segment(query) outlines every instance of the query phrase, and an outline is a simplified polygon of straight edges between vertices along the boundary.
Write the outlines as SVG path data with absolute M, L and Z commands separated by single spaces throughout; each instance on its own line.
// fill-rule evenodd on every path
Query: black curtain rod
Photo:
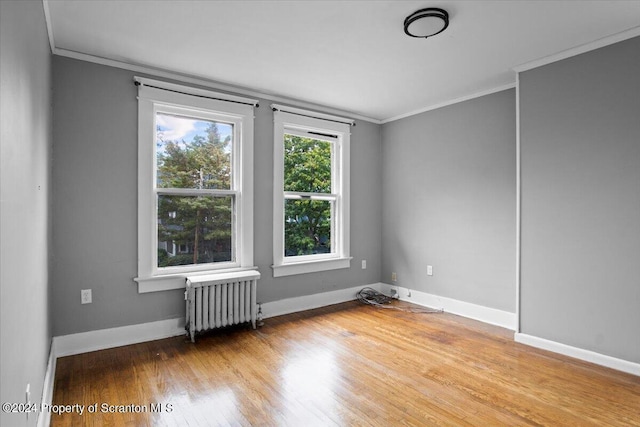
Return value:
M 323 133 L 317 132 L 308 131 L 309 134 L 321 136 L 326 137 L 334 138 L 338 138 L 338 136 L 336 135 Z
M 333 122 L 350 125 L 351 126 L 356 126 L 356 122 L 347 122 L 336 120 L 320 117 L 313 116 L 295 112 L 287 111 L 283 111 L 290 114 L 293 114 L 305 117 L 323 120 Z M 278 109 L 278 108 L 273 107 L 272 110 L 275 111 L 282 111 Z
M 184 92 L 165 88 L 142 83 L 138 81 L 133 81 L 136 86 L 144 85 L 144 86 L 161 90 L 192 96 L 209 99 L 221 101 L 253 106 L 254 107 L 259 108 L 259 103 L 254 103 L 256 104 L 245 102 L 232 100 L 201 95 Z

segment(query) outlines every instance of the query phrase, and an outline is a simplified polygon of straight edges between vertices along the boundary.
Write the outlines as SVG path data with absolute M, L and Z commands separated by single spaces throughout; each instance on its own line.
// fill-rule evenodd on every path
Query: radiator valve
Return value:
M 263 320 L 262 305 L 260 304 L 258 304 L 257 323 L 258 326 L 263 326 L 264 324 Z

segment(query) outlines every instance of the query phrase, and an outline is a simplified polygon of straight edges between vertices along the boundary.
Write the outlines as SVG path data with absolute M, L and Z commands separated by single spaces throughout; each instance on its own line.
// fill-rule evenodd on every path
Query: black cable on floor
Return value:
M 357 293 L 357 299 L 364 304 L 371 305 L 379 308 L 390 309 L 414 313 L 442 313 L 444 310 L 439 310 L 426 308 L 422 309 L 412 309 L 414 308 L 396 306 L 390 304 L 393 298 L 373 289 L 369 287 L 365 287 Z

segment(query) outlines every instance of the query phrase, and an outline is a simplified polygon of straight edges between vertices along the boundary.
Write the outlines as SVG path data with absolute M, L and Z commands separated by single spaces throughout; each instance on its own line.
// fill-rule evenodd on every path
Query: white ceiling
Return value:
M 43 0 L 49 15 L 48 20 L 55 54 L 71 56 L 87 55 L 134 65 L 154 68 L 249 89 L 258 93 L 300 100 L 383 121 L 453 100 L 515 83 L 513 67 L 624 32 L 635 35 L 640 23 L 640 1 L 291 1 L 190 1 Z M 444 33 L 430 39 L 413 39 L 403 33 L 403 20 L 413 12 L 424 7 L 442 7 L 450 13 L 450 26 Z

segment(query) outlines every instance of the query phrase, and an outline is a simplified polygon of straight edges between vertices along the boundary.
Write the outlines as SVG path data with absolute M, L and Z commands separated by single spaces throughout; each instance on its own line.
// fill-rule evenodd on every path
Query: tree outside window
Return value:
M 234 195 L 216 192 L 215 190 L 232 190 L 232 179 L 233 125 L 162 113 L 156 115 L 156 184 L 158 189 L 162 189 L 157 198 L 158 250 L 158 267 L 162 267 L 232 261 L 234 256 L 233 241 Z M 170 194 L 175 189 L 198 190 L 190 194 Z
M 314 196 L 330 195 L 332 191 L 332 150 L 334 145 L 330 142 L 288 134 L 284 134 L 284 181 L 285 199 L 284 222 L 285 242 L 284 249 L 286 257 L 327 253 L 332 252 L 331 244 L 332 226 L 332 200 L 317 200 Z

